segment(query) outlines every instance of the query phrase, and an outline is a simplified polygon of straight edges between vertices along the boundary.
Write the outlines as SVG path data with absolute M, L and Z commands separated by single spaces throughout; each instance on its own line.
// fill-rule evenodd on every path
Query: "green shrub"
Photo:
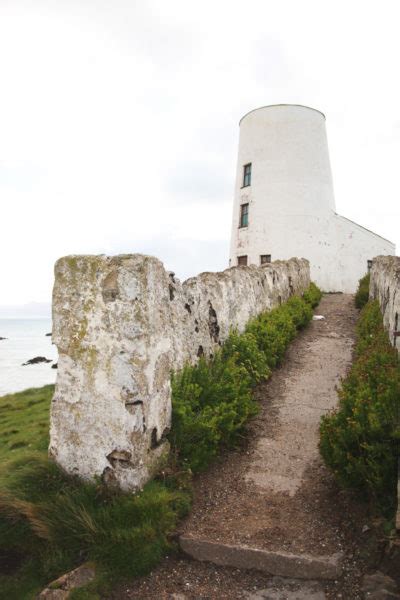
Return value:
M 303 295 L 304 300 L 314 308 L 318 305 L 322 297 L 322 293 L 320 289 L 312 282 L 311 283 L 308 289 Z
M 265 353 L 260 349 L 255 335 L 248 331 L 240 335 L 235 329 L 229 336 L 224 344 L 221 352 L 223 360 L 227 360 L 234 356 L 236 364 L 245 368 L 247 373 L 251 380 L 251 384 L 257 384 L 260 380 L 268 378 L 270 371 Z
M 196 366 L 186 365 L 181 372 L 172 376 L 172 428 L 169 438 L 174 452 L 178 459 L 191 468 L 195 472 L 204 470 L 218 453 L 221 447 L 228 447 L 234 445 L 240 437 L 247 420 L 256 414 L 258 408 L 252 393 L 252 387 L 261 380 L 269 377 L 272 369 L 281 361 L 289 344 L 295 336 L 297 331 L 306 325 L 312 317 L 312 306 L 320 295 L 319 289 L 312 285 L 303 298 L 293 296 L 284 305 L 262 314 L 250 320 L 242 334 L 233 330 L 221 350 L 217 351 L 212 360 L 207 361 L 202 357 Z
M 386 348 L 389 346 L 389 342 L 387 333 L 384 329 L 381 311 L 377 301 L 370 301 L 367 307 L 362 309 L 356 326 L 356 342 L 355 351 L 356 355 L 361 355 L 370 347 L 378 346 Z
M 355 303 L 356 307 L 360 309 L 368 302 L 369 298 L 370 273 L 369 273 L 359 280 L 358 289 L 355 296 Z
M 353 488 L 371 500 L 385 513 L 393 510 L 395 499 L 398 447 L 400 436 L 399 418 L 400 410 L 400 368 L 397 352 L 390 344 L 384 328 L 378 302 L 369 302 L 361 312 L 357 328 L 357 339 L 354 363 L 339 392 L 339 406 L 337 410 L 322 418 L 320 447 L 321 453 L 327 465 L 334 473 L 339 483 L 344 487 Z
M 303 329 L 312 318 L 313 313 L 311 304 L 303 298 L 296 296 L 292 296 L 282 308 L 283 312 L 287 312 L 289 316 L 292 320 L 296 328 L 297 329 Z
M 202 357 L 196 366 L 187 366 L 178 374 L 172 377 L 172 396 L 173 408 L 170 441 L 179 459 L 187 463 L 194 472 L 204 470 L 217 453 L 221 445 L 229 446 L 233 444 L 248 418 L 256 413 L 257 407 L 251 393 L 252 379 L 245 367 L 237 362 L 237 354 L 226 358 L 219 350 L 209 363 Z
M 251 320 L 246 327 L 246 332 L 253 334 L 261 351 L 265 355 L 268 367 L 271 369 L 275 368 L 281 361 L 290 342 L 296 336 L 296 327 L 290 312 L 283 306 L 261 315 Z

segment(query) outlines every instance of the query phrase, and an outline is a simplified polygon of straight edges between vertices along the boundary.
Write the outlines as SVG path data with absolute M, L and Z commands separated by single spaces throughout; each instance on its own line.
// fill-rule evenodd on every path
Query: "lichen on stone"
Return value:
M 62 358 L 59 364 L 54 406 L 51 415 L 51 446 L 57 461 L 66 471 L 90 479 L 101 476 L 127 490 L 137 490 L 150 478 L 168 453 L 168 446 L 162 434 L 169 429 L 171 417 L 170 380 L 171 370 L 177 371 L 187 362 L 195 363 L 200 355 L 210 356 L 218 345 L 224 342 L 232 328 L 242 331 L 250 318 L 287 300 L 291 293 L 301 293 L 309 286 L 309 266 L 307 261 L 298 259 L 271 264 L 265 267 L 231 268 L 221 273 L 203 273 L 183 283 L 166 271 L 158 259 L 138 254 L 113 257 L 99 256 L 73 256 L 60 259 L 56 264 L 53 301 L 54 337 Z M 107 458 L 115 449 L 130 453 L 131 458 L 123 466 L 114 460 L 114 467 Z M 156 443 L 152 442 L 152 431 L 156 431 Z

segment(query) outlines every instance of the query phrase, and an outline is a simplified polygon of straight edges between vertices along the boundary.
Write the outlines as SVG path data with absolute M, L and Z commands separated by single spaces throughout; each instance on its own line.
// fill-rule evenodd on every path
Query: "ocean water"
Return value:
M 22 366 L 24 362 L 36 356 L 43 356 L 57 363 L 57 347 L 51 343 L 51 337 L 45 334 L 51 332 L 51 319 L 44 318 L 28 319 L 8 319 L 0 318 L 0 337 L 5 337 L 5 340 L 0 340 L 0 396 L 10 393 L 24 390 L 31 387 L 38 387 L 55 382 L 57 370 L 51 368 L 52 363 L 41 363 L 32 365 Z

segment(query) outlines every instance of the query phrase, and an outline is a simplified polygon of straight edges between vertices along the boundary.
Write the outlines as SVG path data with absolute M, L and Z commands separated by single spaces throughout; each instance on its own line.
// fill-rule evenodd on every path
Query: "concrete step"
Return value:
M 185 553 L 196 560 L 210 562 L 218 565 L 246 569 L 252 569 L 283 577 L 312 580 L 336 580 L 340 575 L 342 570 L 341 565 L 342 554 L 338 553 L 330 556 L 313 556 L 305 554 L 298 555 L 284 552 L 266 550 L 242 545 L 234 545 L 211 541 L 183 534 L 179 539 L 181 548 Z

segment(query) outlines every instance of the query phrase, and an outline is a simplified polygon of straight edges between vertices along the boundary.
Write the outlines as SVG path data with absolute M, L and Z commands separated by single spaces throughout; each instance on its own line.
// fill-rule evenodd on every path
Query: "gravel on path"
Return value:
M 240 543 L 256 548 L 324 556 L 344 552 L 343 573 L 339 580 L 324 584 L 324 591 L 317 591 L 330 599 L 361 600 L 364 596 L 361 590 L 361 578 L 377 551 L 375 530 L 371 522 L 366 531 L 367 509 L 346 492 L 339 490 L 332 476 L 324 466 L 318 452 L 318 427 L 321 416 L 337 404 L 337 387 L 350 367 L 357 314 L 352 295 L 330 294 L 324 296 L 316 312 L 326 319 L 313 321 L 292 343 L 282 364 L 268 381 L 259 385 L 255 392 L 261 407 L 259 415 L 249 424 L 248 433 L 240 448 L 226 453 L 205 473 L 194 479 L 194 508 L 179 532 L 199 538 L 226 543 Z M 146 598 L 179 600 L 212 599 L 262 597 L 260 590 L 270 589 L 272 578 L 265 574 L 197 562 L 181 556 L 171 556 L 150 574 L 116 590 L 109 598 Z

